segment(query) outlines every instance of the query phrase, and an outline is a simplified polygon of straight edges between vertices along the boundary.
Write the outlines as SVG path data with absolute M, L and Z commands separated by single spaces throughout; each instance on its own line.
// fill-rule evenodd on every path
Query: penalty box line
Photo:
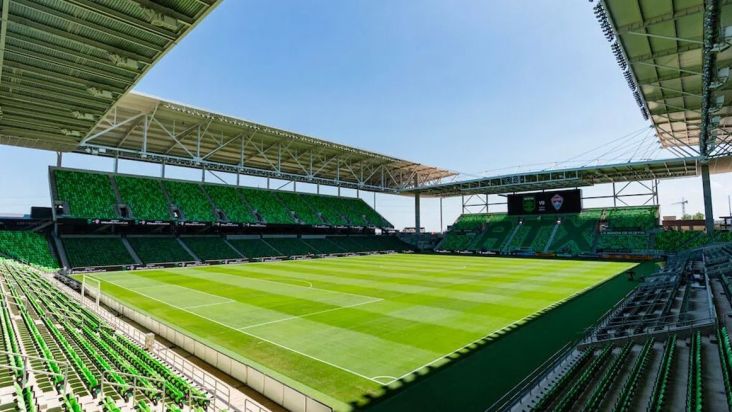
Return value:
M 349 305 L 318 311 L 296 316 L 292 316 L 274 320 L 245 326 L 237 329 L 241 331 L 252 328 L 283 322 L 291 320 L 304 318 L 316 315 L 335 311 L 343 309 L 351 308 L 377 302 L 383 301 L 383 298 L 377 298 L 372 300 Z
M 198 317 L 220 325 L 224 327 L 240 333 L 248 335 L 256 339 L 267 342 L 271 344 L 300 355 L 325 364 L 378 384 L 380 385 L 384 385 L 384 383 L 347 368 L 302 352 L 284 345 L 259 336 L 250 332 L 244 331 L 227 324 L 197 313 L 190 310 L 161 300 L 152 296 L 146 294 L 126 287 L 115 282 L 99 279 L 103 282 L 109 283 L 131 292 L 159 302 L 163 304 L 191 314 Z

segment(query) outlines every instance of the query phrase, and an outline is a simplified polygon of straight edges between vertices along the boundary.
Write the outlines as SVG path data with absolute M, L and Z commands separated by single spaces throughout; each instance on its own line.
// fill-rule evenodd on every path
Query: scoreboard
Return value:
M 582 211 L 582 201 L 581 190 L 577 189 L 570 190 L 552 191 L 507 195 L 508 215 L 534 215 L 547 214 L 578 213 Z

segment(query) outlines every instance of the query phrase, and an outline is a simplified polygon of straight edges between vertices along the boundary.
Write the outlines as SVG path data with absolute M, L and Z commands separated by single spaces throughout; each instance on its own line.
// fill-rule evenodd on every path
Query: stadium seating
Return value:
M 404 251 L 413 249 L 410 245 L 393 236 L 380 236 L 359 235 L 355 236 L 328 236 L 327 238 L 349 252 L 355 253 L 360 252 L 397 251 Z
M 319 251 L 303 241 L 302 239 L 294 238 L 281 238 L 265 238 L 264 240 L 275 249 L 287 256 L 302 256 L 306 255 L 317 254 Z
M 318 214 L 308 203 L 305 196 L 299 193 L 280 191 L 275 194 L 281 201 L 284 206 L 291 211 L 292 211 L 302 224 L 311 225 L 320 225 L 325 224 Z
M 130 265 L 135 264 L 134 260 L 127 250 L 119 237 L 63 237 L 62 241 L 69 264 L 74 268 L 79 267 L 94 267 L 107 266 Z
M 597 251 L 624 252 L 645 251 L 650 249 L 649 240 L 650 242 L 649 235 L 645 233 L 620 233 L 609 232 L 605 233 L 601 233 L 597 247 Z
M 692 231 L 678 231 L 673 230 L 660 232 L 656 236 L 656 240 L 655 244 L 657 249 L 667 252 L 676 252 L 687 246 L 692 247 L 699 241 L 703 241 L 706 237 L 705 233 Z
M 225 215 L 228 221 L 239 223 L 259 223 L 259 221 L 254 213 L 247 204 L 245 204 L 241 195 L 240 190 L 234 187 L 221 185 L 205 185 L 204 188 L 214 203 Z
M 521 222 L 506 247 L 507 251 L 518 250 L 530 250 L 538 252 L 543 252 L 549 241 L 552 233 L 557 223 L 557 216 L 527 216 L 522 218 Z
M 140 178 L 117 175 L 115 179 L 122 202 L 128 206 L 132 213 L 132 215 L 136 220 L 167 221 L 172 220 L 167 201 L 162 190 L 160 181 L 155 179 Z
M 182 213 L 182 219 L 188 221 L 209 222 L 218 221 L 213 212 L 213 208 L 209 200 L 199 184 L 176 181 L 164 180 L 163 184 L 169 195 L 170 199 L 179 209 Z
M 172 237 L 128 237 L 128 241 L 144 264 L 182 262 L 195 260 L 180 244 L 176 238 Z
M 266 242 L 261 239 L 229 239 L 229 243 L 233 245 L 236 249 L 246 257 L 252 259 L 258 259 L 268 257 L 274 257 L 285 256 L 286 254 L 275 249 Z
M 483 229 L 484 225 L 488 223 L 490 219 L 493 215 L 485 213 L 479 213 L 475 214 L 461 214 L 451 228 L 453 230 L 470 230 L 472 231 L 477 230 L 479 231 Z
M 652 252 L 653 236 L 658 227 L 657 206 L 601 209 L 587 209 L 578 214 L 509 216 L 504 213 L 478 214 L 465 214 L 460 216 L 439 245 L 438 249 L 452 251 L 488 251 L 540 253 L 545 252 L 575 255 L 584 253 L 605 252 Z
M 0 410 L 25 411 L 42 410 L 76 412 L 84 410 L 122 410 L 133 390 L 132 385 L 137 385 L 136 404 L 159 404 L 164 393 L 169 402 L 177 408 L 190 403 L 194 410 L 205 410 L 212 400 L 209 395 L 190 383 L 169 366 L 121 334 L 113 333 L 111 327 L 94 313 L 82 307 L 34 271 L 16 263 L 0 260 L 0 282 L 10 294 L 0 296 L 0 346 L 10 353 L 30 355 L 29 370 L 12 372 L 8 368 L 0 372 L 0 390 L 5 400 L 11 389 L 16 396 L 11 408 L 5 410 L 3 401 Z M 10 363 L 23 366 L 20 356 L 4 355 Z M 10 305 L 18 316 L 10 316 Z M 114 383 L 102 385 L 103 380 Z
M 637 207 L 627 207 L 611 208 L 607 210 L 607 218 L 608 230 L 613 231 L 646 231 L 658 227 L 658 206 L 639 206 Z
M 36 232 L 26 231 L 0 231 L 0 257 L 1 255 L 34 265 L 50 268 L 57 268 L 58 264 L 50 249 L 49 244 L 45 236 Z
M 235 223 L 254 224 L 292 224 L 392 228 L 391 224 L 362 200 L 358 198 L 327 196 L 312 194 L 177 181 L 121 175 L 54 169 L 56 185 L 56 200 L 67 203 L 69 209 L 65 211 L 67 217 L 113 219 L 121 218 L 113 183 L 119 192 L 119 203 L 127 206 L 131 217 L 137 220 L 158 221 L 181 220 L 191 222 L 216 222 L 222 220 Z M 170 205 L 174 205 L 181 216 L 174 216 Z
M 234 250 L 220 237 L 204 236 L 206 237 L 181 237 L 181 239 L 197 257 L 204 261 L 213 260 L 242 259 L 242 256 Z
M 565 215 L 561 216 L 561 221 L 551 245 L 549 249 L 558 253 L 577 254 L 593 251 L 593 246 L 597 235 L 598 225 L 603 212 L 602 209 L 587 209 L 578 214 Z
M 75 171 L 55 169 L 54 176 L 56 191 L 56 199 L 66 203 L 70 209 L 66 211 L 66 217 L 110 219 L 114 219 L 119 217 L 116 207 L 117 202 L 111 185 L 109 176 L 105 174 L 77 172 Z
M 303 238 L 302 240 L 308 245 L 322 254 L 335 254 L 344 253 L 348 251 L 341 246 L 329 239 L 323 238 Z
M 274 191 L 248 188 L 241 188 L 240 190 L 245 200 L 261 218 L 263 223 L 274 224 L 294 224 L 296 223 L 291 214 L 276 196 Z
M 393 225 L 389 222 L 375 210 L 368 205 L 364 200 L 358 198 L 340 197 L 341 201 L 345 203 L 345 207 L 350 210 L 349 219 L 354 225 L 359 226 L 363 225 L 368 226 L 386 228 L 393 228 Z
M 348 226 L 352 223 L 348 220 L 349 213 L 346 202 L 337 197 L 316 195 L 301 193 L 300 195 L 303 200 L 319 213 L 324 222 L 332 226 Z
M 462 233 L 448 232 L 437 248 L 438 250 L 459 251 L 468 250 L 475 239 L 476 235 L 475 233 Z
M 485 229 L 471 246 L 471 249 L 476 250 L 499 250 L 513 231 L 515 226 L 517 223 L 517 219 L 504 213 L 498 213 L 494 214 L 491 214 Z

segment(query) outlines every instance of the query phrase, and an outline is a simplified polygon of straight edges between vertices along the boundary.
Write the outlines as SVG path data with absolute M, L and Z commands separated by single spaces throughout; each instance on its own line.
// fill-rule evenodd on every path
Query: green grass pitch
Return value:
M 365 395 L 379 396 L 383 385 L 399 385 L 399 379 L 409 380 L 413 373 L 428 366 L 438 366 L 448 361 L 445 356 L 503 329 L 520 325 L 531 317 L 597 285 L 632 267 L 632 263 L 393 254 L 340 258 L 106 273 L 92 275 L 100 280 L 103 292 L 260 369 L 264 370 L 286 383 L 338 409 L 347 410 L 349 403 L 360 403 Z

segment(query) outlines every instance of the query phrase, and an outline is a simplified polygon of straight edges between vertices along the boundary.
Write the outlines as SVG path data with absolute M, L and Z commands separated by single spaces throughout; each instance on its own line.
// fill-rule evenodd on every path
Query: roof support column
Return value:
M 440 215 L 440 232 L 443 232 L 443 199 L 442 195 L 439 199 Z
M 56 166 L 58 167 L 62 167 L 63 156 L 63 152 L 59 152 L 61 151 L 57 152 L 57 157 Z
M 703 49 L 702 58 L 703 62 L 702 77 L 702 91 L 701 120 L 699 140 L 699 151 L 702 158 L 701 166 L 702 184 L 705 212 L 705 227 L 708 236 L 713 236 L 714 220 L 708 160 L 709 156 L 709 143 L 712 130 L 710 109 L 712 97 L 711 83 L 713 79 L 716 65 L 716 54 L 713 50 L 718 34 L 719 8 L 716 0 L 705 0 L 703 35 Z
M 164 160 L 161 164 L 161 178 L 165 178 L 166 166 L 166 164 Z
M 116 154 L 114 160 L 114 172 L 115 174 L 118 173 L 119 159 L 119 154 Z
M 415 233 L 417 236 L 417 244 L 419 244 L 419 238 L 421 225 L 420 206 L 420 193 L 416 191 L 414 196 L 415 202 Z
M 712 236 L 714 228 L 714 220 L 711 189 L 709 167 L 708 163 L 703 163 L 701 167 L 703 194 L 705 213 L 705 225 L 706 231 L 708 236 Z

